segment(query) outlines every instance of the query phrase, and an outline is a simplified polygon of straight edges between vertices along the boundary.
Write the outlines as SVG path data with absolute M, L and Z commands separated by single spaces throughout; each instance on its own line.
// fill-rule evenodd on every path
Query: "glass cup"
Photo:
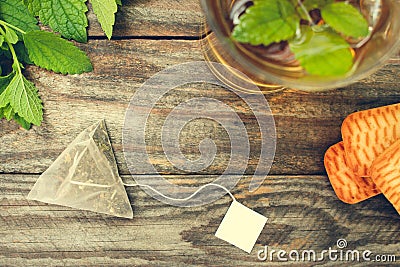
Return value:
M 257 51 L 261 47 L 250 47 L 250 45 L 238 43 L 230 37 L 234 25 L 233 20 L 253 1 L 249 0 L 201 0 L 201 4 L 206 17 L 206 21 L 203 26 L 204 34 L 202 45 L 203 53 L 206 61 L 216 62 L 230 66 L 245 74 L 242 79 L 250 79 L 266 93 L 272 92 L 286 88 L 297 89 L 307 91 L 321 91 L 346 86 L 370 75 L 384 65 L 398 50 L 400 46 L 400 0 L 366 0 L 352 1 L 360 10 L 368 20 L 372 30 L 369 36 L 352 44 L 355 54 L 353 67 L 346 75 L 333 77 L 329 77 L 306 74 L 303 68 L 297 64 L 290 51 L 281 50 L 277 49 L 276 53 L 272 52 L 268 57 L 261 56 Z M 231 79 L 226 75 L 212 69 L 215 75 L 231 86 Z M 274 57 L 279 58 L 279 63 Z

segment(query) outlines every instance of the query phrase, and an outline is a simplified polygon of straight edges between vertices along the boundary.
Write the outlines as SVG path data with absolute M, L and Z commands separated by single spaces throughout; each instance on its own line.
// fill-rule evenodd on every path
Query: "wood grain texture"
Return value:
M 381 195 L 356 205 L 348 205 L 338 200 L 330 186 L 326 176 L 269 176 L 263 186 L 254 193 L 248 193 L 249 176 L 244 177 L 232 191 L 238 201 L 262 214 L 266 215 L 269 219 L 251 254 L 247 254 L 215 237 L 214 234 L 230 203 L 230 198 L 226 196 L 209 205 L 190 208 L 181 208 L 169 206 L 153 199 L 138 188 L 128 188 L 128 192 L 135 214 L 132 220 L 115 218 L 104 215 L 26 200 L 26 196 L 38 177 L 37 175 L 0 175 L 0 191 L 2 195 L 0 199 L 0 266 L 52 266 L 56 265 L 71 266 L 83 265 L 88 266 L 224 266 L 275 266 L 281 263 L 261 262 L 257 259 L 257 251 L 268 245 L 270 249 L 299 250 L 313 249 L 319 252 L 330 247 L 334 249 L 338 238 L 347 239 L 349 249 L 370 250 L 376 254 L 387 254 L 394 255 L 400 260 L 398 245 L 400 238 L 399 218 L 395 210 Z M 200 176 L 195 177 L 167 176 L 174 184 L 193 186 L 211 182 L 216 176 Z M 323 266 L 342 266 L 343 262 L 330 262 L 326 260 L 317 264 Z M 361 262 L 359 266 L 376 266 L 372 263 Z M 132 178 L 124 175 L 123 180 L 130 182 Z M 315 264 L 305 262 L 299 266 L 310 266 Z
M 201 25 L 204 19 L 200 5 L 198 0 L 136 0 L 134 1 L 123 1 L 123 5 L 119 9 L 116 16 L 116 20 L 113 33 L 113 38 L 146 37 L 174 37 L 195 38 L 201 35 Z M 89 26 L 88 31 L 89 37 L 103 37 L 105 36 L 95 15 L 89 5 L 89 10 L 88 14 Z
M 85 74 L 65 76 L 34 67 L 27 67 L 26 73 L 39 89 L 45 107 L 43 125 L 28 131 L 21 130 L 14 122 L 0 121 L 0 266 L 274 266 L 291 264 L 279 262 L 260 262 L 257 258 L 257 251 L 268 245 L 270 249 L 301 250 L 313 249 L 319 252 L 334 246 L 339 238 L 346 238 L 349 249 L 370 250 L 376 254 L 395 255 L 400 262 L 399 245 L 400 239 L 399 218 L 390 203 L 381 195 L 355 205 L 347 205 L 337 199 L 324 173 L 323 156 L 327 148 L 340 140 L 340 125 L 347 115 L 356 111 L 400 102 L 400 92 L 398 82 L 400 71 L 400 56 L 396 56 L 376 74 L 345 88 L 314 94 L 288 90 L 265 96 L 275 117 L 277 140 L 276 157 L 270 175 L 256 192 L 248 193 L 250 177 L 246 175 L 233 190 L 235 197 L 243 204 L 267 216 L 269 220 L 250 255 L 213 236 L 228 208 L 230 199 L 226 196 L 209 205 L 191 208 L 177 208 L 156 201 L 138 188 L 127 189 L 135 214 L 134 220 L 126 220 L 88 212 L 26 200 L 26 196 L 39 176 L 83 129 L 100 119 L 106 118 L 108 128 L 120 171 L 125 181 L 132 181 L 124 159 L 121 141 L 125 111 L 132 96 L 146 80 L 167 67 L 186 62 L 203 60 L 198 38 L 203 17 L 198 0 L 136 0 L 124 2 L 116 18 L 113 41 L 107 41 L 92 11 L 88 11 L 89 25 L 89 43 L 78 45 L 87 52 L 94 66 L 94 72 Z M 205 184 L 212 181 L 225 170 L 230 156 L 229 136 L 219 124 L 206 119 L 193 121 L 181 132 L 180 141 L 181 150 L 190 160 L 200 157 L 198 145 L 205 137 L 214 140 L 218 148 L 218 153 L 212 165 L 204 170 L 190 175 L 175 168 L 168 161 L 161 146 L 161 127 L 167 115 L 179 104 L 194 97 L 209 97 L 219 100 L 233 109 L 246 126 L 251 144 L 250 157 L 246 173 L 253 173 L 258 163 L 260 148 L 260 135 L 255 117 L 245 103 L 234 94 L 221 87 L 200 83 L 181 86 L 172 90 L 158 102 L 148 121 L 146 143 L 156 170 L 175 184 L 190 186 Z M 344 266 L 343 262 L 322 261 L 317 263 L 299 262 L 296 266 Z M 359 262 L 352 266 L 377 266 L 373 263 Z M 150 179 L 155 176 L 145 172 L 136 174 Z
M 166 67 L 181 63 L 202 60 L 200 45 L 197 41 L 171 40 L 123 40 L 117 41 L 91 40 L 88 44 L 80 46 L 89 53 L 94 66 L 94 72 L 80 75 L 63 76 L 34 67 L 28 68 L 28 74 L 39 90 L 45 106 L 43 126 L 27 131 L 20 130 L 14 122 L 0 121 L 0 173 L 42 173 L 51 163 L 77 135 L 81 131 L 99 119 L 106 118 L 111 138 L 121 173 L 128 174 L 122 151 L 121 138 L 125 112 L 129 102 L 137 89 L 149 78 Z M 272 174 L 324 174 L 323 156 L 327 148 L 340 140 L 340 125 L 346 116 L 355 111 L 399 102 L 400 96 L 398 81 L 400 70 L 398 63 L 390 63 L 369 78 L 345 88 L 321 93 L 312 94 L 289 90 L 265 96 L 274 115 L 277 133 L 277 144 L 276 155 L 272 170 Z M 228 90 L 208 84 L 192 84 L 174 89 L 161 99 L 149 120 L 149 132 L 146 137 L 157 171 L 167 174 L 181 174 L 168 162 L 160 144 L 161 126 L 172 108 L 186 100 L 200 96 L 213 98 L 221 101 L 235 110 L 246 125 L 252 146 L 247 173 L 253 173 L 258 163 L 260 139 L 260 135 L 255 117 L 241 99 Z M 230 143 L 226 132 L 213 121 L 197 121 L 182 133 L 182 150 L 189 157 L 195 158 L 199 156 L 198 145 L 206 136 L 215 140 L 219 150 L 215 162 L 202 174 L 218 174 L 224 171 L 230 156 Z

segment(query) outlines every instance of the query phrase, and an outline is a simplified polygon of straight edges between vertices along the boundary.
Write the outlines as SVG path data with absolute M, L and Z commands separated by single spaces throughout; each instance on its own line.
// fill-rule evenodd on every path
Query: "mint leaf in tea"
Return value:
M 354 63 L 354 57 L 356 53 L 350 41 L 356 40 L 365 41 L 371 34 L 371 27 L 358 6 L 354 6 L 347 1 L 321 0 L 255 0 L 246 2 L 246 7 L 242 13 L 237 15 L 237 21 L 233 21 L 232 38 L 243 45 L 247 49 L 259 54 L 262 49 L 264 54 L 278 46 L 284 51 L 288 47 L 295 63 L 303 69 L 304 75 L 333 76 L 346 75 L 351 71 Z M 275 59 L 275 64 L 280 61 Z M 286 59 L 289 57 L 285 53 Z
M 267 1 L 255 1 L 253 6 L 249 7 L 246 11 L 240 18 L 240 22 L 233 30 L 232 35 L 237 41 L 247 43 L 254 45 L 268 45 L 274 42 L 278 42 L 283 40 L 287 40 L 295 35 L 296 31 L 299 26 L 300 18 L 296 12 L 295 8 L 289 0 L 271 0 Z

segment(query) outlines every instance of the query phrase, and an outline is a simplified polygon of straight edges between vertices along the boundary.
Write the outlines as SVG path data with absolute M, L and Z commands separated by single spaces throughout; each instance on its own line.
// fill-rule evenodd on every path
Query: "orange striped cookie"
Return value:
M 378 157 L 374 161 L 370 169 L 371 177 L 377 186 L 382 192 L 389 201 L 390 201 L 400 215 L 400 139 L 399 139 L 387 149 Z
M 379 191 L 375 189 L 373 183 L 368 179 L 357 176 L 348 165 L 345 155 L 345 152 L 343 142 L 339 142 L 328 149 L 325 154 L 324 163 L 330 182 L 338 198 L 344 202 L 350 204 L 354 204 L 379 194 Z
M 354 113 L 348 116 L 344 121 L 342 125 L 342 135 L 348 163 L 354 173 L 361 177 L 365 177 L 370 176 L 369 169 L 372 163 L 380 154 L 400 137 L 400 104 L 396 104 L 394 105 L 386 106 Z

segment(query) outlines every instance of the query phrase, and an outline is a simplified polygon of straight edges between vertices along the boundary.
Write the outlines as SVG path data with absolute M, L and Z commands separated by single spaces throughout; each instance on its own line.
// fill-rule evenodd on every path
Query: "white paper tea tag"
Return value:
M 215 236 L 249 253 L 250 253 L 254 246 L 268 219 L 264 216 L 250 209 L 236 201 L 233 201 L 219 227 L 215 234 Z

